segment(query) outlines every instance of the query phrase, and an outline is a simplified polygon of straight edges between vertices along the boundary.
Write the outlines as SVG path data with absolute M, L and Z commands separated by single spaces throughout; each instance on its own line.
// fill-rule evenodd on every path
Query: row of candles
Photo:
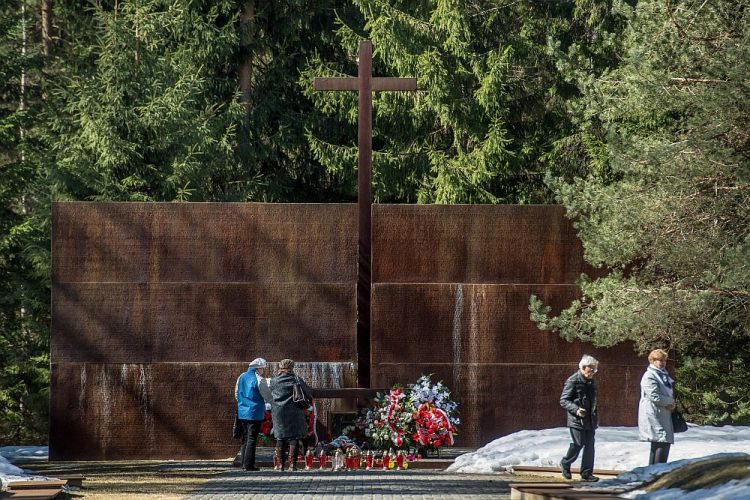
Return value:
M 305 466 L 305 470 L 311 470 L 317 467 L 320 470 L 327 470 L 330 465 L 330 470 L 338 471 L 364 469 L 367 470 L 375 470 L 379 469 L 386 470 L 393 468 L 397 470 L 402 470 L 408 467 L 405 452 L 401 450 L 397 452 L 391 451 L 387 451 L 381 456 L 375 456 L 372 451 L 368 451 L 363 454 L 358 450 L 352 448 L 345 454 L 338 448 L 333 456 L 327 455 L 325 451 L 321 451 L 319 457 L 315 457 L 313 451 L 309 450 L 304 458 Z M 281 469 L 280 456 L 274 455 L 274 465 L 275 469 Z M 301 456 L 298 460 L 302 460 Z

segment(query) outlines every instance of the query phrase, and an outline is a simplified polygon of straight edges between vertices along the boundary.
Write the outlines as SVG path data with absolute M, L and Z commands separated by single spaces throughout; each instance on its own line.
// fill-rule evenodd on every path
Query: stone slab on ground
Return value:
M 529 475 L 536 476 L 555 477 L 559 478 L 561 475 L 561 467 L 555 467 L 521 466 L 513 466 L 511 467 L 513 475 Z M 609 479 L 623 473 L 625 471 L 594 469 L 593 472 L 594 475 L 603 479 Z M 580 468 L 571 468 L 570 471 L 574 479 L 580 479 Z
M 613 490 L 601 491 L 594 489 L 586 489 L 578 488 L 583 485 L 580 483 L 562 483 L 558 482 L 542 483 L 510 483 L 511 491 L 510 500 L 605 500 L 619 498 L 615 495 L 625 490 L 611 491 Z
M 71 487 L 79 488 L 83 487 L 83 482 L 86 478 L 85 476 L 76 474 L 69 475 L 55 475 L 58 479 L 67 481 L 67 485 Z
M 68 484 L 68 480 L 61 480 L 35 481 L 13 481 L 8 483 L 7 489 L 15 491 L 22 490 L 32 490 L 61 489 Z
M 345 472 L 278 472 L 271 470 L 263 470 L 254 473 L 232 470 L 216 476 L 197 490 L 185 496 L 184 500 L 240 500 L 256 498 L 275 499 L 339 498 L 350 500 L 358 498 L 449 499 L 469 500 L 510 498 L 509 477 L 496 474 L 451 474 L 440 471 L 401 471 L 393 472 L 367 471 Z
M 62 491 L 62 489 L 59 488 L 55 489 L 39 489 L 7 491 L 0 493 L 0 499 L 4 500 L 8 499 L 9 500 L 13 499 L 20 500 L 20 499 L 27 500 L 51 500 L 57 497 Z

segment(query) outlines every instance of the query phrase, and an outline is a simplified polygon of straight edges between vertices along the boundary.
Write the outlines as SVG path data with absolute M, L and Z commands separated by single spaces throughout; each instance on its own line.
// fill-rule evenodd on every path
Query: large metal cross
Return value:
M 358 78 L 327 78 L 315 77 L 314 82 L 314 91 L 359 91 L 358 128 L 358 269 L 357 294 L 357 341 L 358 383 L 359 387 L 370 387 L 370 344 L 371 338 L 370 325 L 371 269 L 371 207 L 372 197 L 371 193 L 372 167 L 372 91 L 413 91 L 417 89 L 416 78 L 372 78 L 372 41 L 361 41 L 359 47 Z

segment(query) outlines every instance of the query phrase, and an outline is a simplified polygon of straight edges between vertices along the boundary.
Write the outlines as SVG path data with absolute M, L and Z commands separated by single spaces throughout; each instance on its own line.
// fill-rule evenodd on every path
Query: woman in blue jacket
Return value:
M 255 459 L 258 434 L 265 415 L 265 403 L 259 389 L 259 383 L 262 379 L 264 370 L 267 366 L 266 360 L 262 358 L 257 358 L 249 364 L 249 369 L 238 378 L 235 389 L 235 394 L 238 406 L 238 417 L 243 429 L 244 441 L 241 454 L 242 464 L 242 469 L 246 471 L 257 471 L 260 469 L 255 466 Z

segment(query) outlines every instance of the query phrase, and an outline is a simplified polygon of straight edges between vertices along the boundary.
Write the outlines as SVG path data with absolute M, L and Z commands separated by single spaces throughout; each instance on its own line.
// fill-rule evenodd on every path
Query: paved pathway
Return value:
M 228 471 L 217 476 L 197 490 L 186 496 L 184 500 L 240 500 L 256 498 L 271 499 L 293 499 L 324 498 L 353 500 L 358 498 L 437 499 L 454 499 L 469 500 L 510 498 L 508 483 L 514 480 L 500 475 L 449 474 L 442 471 L 402 471 L 376 472 L 372 471 L 342 472 L 321 471 L 278 472 L 267 468 L 258 472 Z

